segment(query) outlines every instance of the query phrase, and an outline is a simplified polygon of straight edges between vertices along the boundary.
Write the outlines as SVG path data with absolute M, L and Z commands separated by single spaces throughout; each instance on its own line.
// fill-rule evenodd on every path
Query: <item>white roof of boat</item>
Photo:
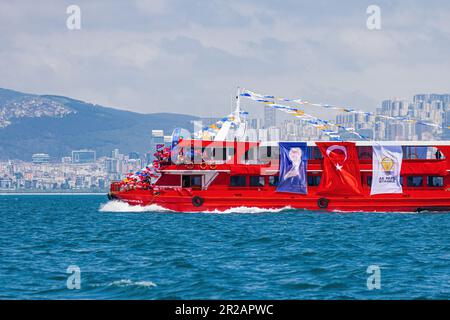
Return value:
M 450 140 L 444 140 L 440 141 L 344 141 L 347 142 L 355 142 L 357 146 L 372 146 L 377 144 L 391 146 L 395 145 L 408 146 L 450 146 Z M 277 146 L 281 142 L 295 142 L 293 141 L 262 141 L 259 146 Z M 315 141 L 307 141 L 307 146 L 316 146 Z M 326 142 L 335 142 L 333 141 L 323 141 Z M 336 143 L 340 143 L 337 140 Z

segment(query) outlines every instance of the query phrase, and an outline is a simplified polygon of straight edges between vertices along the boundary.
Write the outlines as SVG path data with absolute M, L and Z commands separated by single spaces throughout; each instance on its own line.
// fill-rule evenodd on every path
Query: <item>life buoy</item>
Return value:
M 319 200 L 318 198 L 317 204 L 319 208 L 324 209 L 328 207 L 329 201 L 328 199 L 324 198 L 320 198 Z
M 203 205 L 204 201 L 204 199 L 198 196 L 194 196 L 192 199 L 192 203 L 195 207 L 199 207 Z
M 194 168 L 194 164 L 192 163 L 188 163 L 186 166 L 186 167 L 188 170 L 192 170 Z
M 200 165 L 200 169 L 205 170 L 207 168 L 207 164 L 204 162 L 203 161 Z
M 216 164 L 215 163 L 211 163 L 209 166 L 211 170 L 217 169 L 216 168 Z

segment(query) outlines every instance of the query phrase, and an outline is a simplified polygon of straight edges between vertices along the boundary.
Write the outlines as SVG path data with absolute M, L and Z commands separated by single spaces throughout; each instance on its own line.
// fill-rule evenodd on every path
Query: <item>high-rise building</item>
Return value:
M 32 154 L 32 162 L 38 164 L 42 163 L 46 163 L 50 162 L 50 156 L 48 154 L 42 153 Z
M 448 108 L 445 113 L 445 123 L 443 131 L 443 138 L 446 140 L 450 140 L 450 108 Z
M 94 163 L 96 160 L 96 152 L 93 150 L 84 149 L 80 150 L 76 150 L 72 151 L 72 163 L 75 164 L 90 163 Z
M 262 119 L 258 118 L 251 118 L 253 119 L 249 119 L 248 123 L 249 129 L 253 129 L 258 130 L 262 128 L 263 128 L 262 121 Z
M 152 130 L 151 135 L 151 143 L 150 150 L 155 150 L 157 145 L 165 144 L 164 143 L 164 131 L 162 130 Z
M 265 128 L 274 127 L 276 126 L 276 109 L 269 106 L 265 106 L 264 111 L 264 124 Z
M 129 159 L 140 159 L 140 157 L 139 153 L 135 152 L 130 152 L 128 156 Z

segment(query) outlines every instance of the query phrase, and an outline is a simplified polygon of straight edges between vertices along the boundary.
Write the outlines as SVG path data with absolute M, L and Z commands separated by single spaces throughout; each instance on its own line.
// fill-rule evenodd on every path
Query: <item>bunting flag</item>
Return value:
M 295 99 L 275 98 L 274 96 L 266 95 L 261 95 L 251 91 L 246 90 L 239 95 L 261 103 L 266 104 L 265 105 L 292 115 L 302 120 L 306 123 L 322 131 L 325 135 L 329 136 L 331 140 L 342 140 L 338 132 L 331 129 L 334 127 L 342 130 L 349 133 L 357 136 L 362 139 L 368 140 L 368 138 L 356 132 L 354 128 L 346 127 L 327 120 L 321 119 L 312 115 L 308 114 L 304 111 L 294 107 L 274 102 L 274 100 L 279 100 L 288 102 L 292 102 L 305 103 L 299 99 Z
M 285 142 L 283 143 L 279 143 L 280 153 L 280 166 L 279 181 L 276 190 L 278 192 L 286 192 L 303 194 L 307 194 L 307 161 L 308 157 L 307 150 L 307 144 L 304 142 Z
M 238 124 L 235 118 L 235 115 L 236 114 L 232 113 L 224 117 L 215 123 L 212 124 L 203 128 L 197 132 L 194 133 L 194 138 L 202 140 L 213 140 L 214 138 L 223 126 L 225 123 L 229 123 L 231 128 L 235 128 L 239 125 Z M 248 112 L 244 111 L 240 111 L 240 115 L 244 117 L 248 115 Z
M 402 162 L 403 154 L 401 146 L 386 146 L 375 144 L 373 147 L 373 171 L 371 189 L 371 195 L 379 194 L 402 193 L 402 187 L 400 179 L 400 174 Z
M 316 143 L 323 156 L 323 169 L 321 181 L 318 190 L 318 194 L 345 195 L 359 195 L 363 193 L 360 174 L 359 161 L 355 143 L 349 142 L 318 142 Z
M 348 113 L 352 113 L 361 114 L 368 116 L 372 116 L 377 117 L 388 120 L 407 122 L 410 122 L 425 126 L 434 127 L 440 128 L 440 125 L 429 121 L 424 121 L 407 117 L 397 116 L 397 117 L 382 115 L 378 115 L 372 112 L 368 112 L 350 107 L 344 107 L 340 106 L 321 103 L 314 103 L 300 98 L 296 98 L 292 99 L 290 98 L 276 97 L 272 95 L 264 95 L 248 90 L 244 90 L 241 96 L 248 98 L 257 102 L 270 103 L 274 103 L 275 101 L 279 101 L 296 103 L 302 105 L 308 105 L 312 106 L 317 107 L 336 110 Z

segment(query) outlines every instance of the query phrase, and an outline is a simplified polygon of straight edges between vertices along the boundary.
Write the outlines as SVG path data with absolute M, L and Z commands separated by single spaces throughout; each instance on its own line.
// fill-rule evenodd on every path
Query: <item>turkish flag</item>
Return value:
M 316 143 L 323 156 L 323 169 L 321 181 L 318 190 L 318 194 L 341 195 L 359 195 L 363 193 L 361 181 L 359 161 L 355 143 L 349 142 L 318 142 Z

